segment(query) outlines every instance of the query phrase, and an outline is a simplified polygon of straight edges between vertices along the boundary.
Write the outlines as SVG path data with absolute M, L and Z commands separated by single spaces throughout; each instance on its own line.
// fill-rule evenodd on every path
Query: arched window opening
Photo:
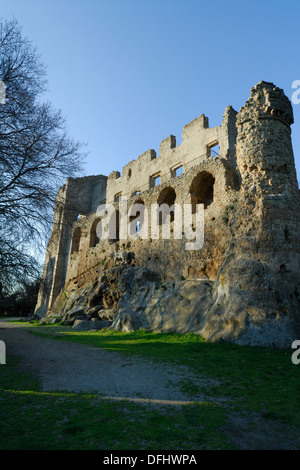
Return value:
M 157 202 L 160 206 L 164 204 L 165 205 L 169 206 L 169 209 L 171 209 L 175 202 L 176 198 L 176 194 L 174 189 L 170 187 L 167 187 L 162 190 L 158 198 Z M 159 225 L 165 224 L 169 221 L 168 220 L 170 216 L 170 222 L 174 221 L 174 207 L 173 210 L 170 210 L 165 213 L 165 211 L 160 211 L 159 214 L 159 219 L 158 221 Z
M 196 204 L 204 204 L 204 210 L 213 202 L 214 190 L 214 185 L 215 179 L 211 173 L 204 171 L 196 176 L 192 182 L 190 189 L 192 209 L 192 213 L 196 213 Z
M 96 218 L 98 219 L 95 219 L 92 225 L 90 232 L 90 247 L 97 247 L 95 246 L 99 243 L 100 239 L 98 235 L 99 235 L 99 227 L 101 231 L 101 229 L 98 225 L 101 220 L 101 218 Z
M 79 227 L 77 227 L 74 231 L 72 239 L 71 249 L 71 253 L 76 253 L 79 251 L 81 235 L 81 228 Z

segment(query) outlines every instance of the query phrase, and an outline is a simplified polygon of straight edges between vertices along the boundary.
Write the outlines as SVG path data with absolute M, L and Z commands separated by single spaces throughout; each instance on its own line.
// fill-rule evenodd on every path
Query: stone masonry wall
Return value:
M 213 128 L 209 128 L 207 116 L 202 115 L 200 116 L 184 127 L 182 134 L 182 143 L 176 147 L 176 138 L 171 135 L 160 143 L 159 155 L 157 158 L 155 150 L 149 150 L 134 160 L 125 165 L 122 170 L 122 175 L 117 171 L 112 172 L 108 178 L 106 203 L 113 203 L 118 195 L 130 197 L 138 191 L 142 192 L 154 186 L 154 178 L 160 175 L 160 182 L 164 183 L 170 180 L 174 174 L 177 168 L 182 167 L 184 173 L 189 169 L 197 164 L 206 161 L 210 154 L 210 148 L 218 144 L 219 146 L 219 153 L 223 158 L 228 159 L 233 163 L 235 155 L 235 147 L 236 129 L 235 125 L 236 113 L 231 107 L 227 107 L 224 113 L 223 120 L 221 125 Z
M 78 220 L 74 225 L 74 232 L 80 226 L 82 235 L 78 252 L 70 254 L 66 280 L 66 286 L 70 288 L 75 285 L 82 286 L 109 267 L 114 266 L 109 253 L 113 251 L 127 250 L 135 252 L 135 260 L 137 264 L 147 266 L 166 279 L 194 278 L 199 279 L 215 279 L 229 239 L 231 235 L 226 222 L 226 207 L 237 198 L 235 186 L 238 177 L 227 161 L 219 157 L 212 157 L 195 166 L 182 175 L 171 179 L 150 190 L 144 191 L 128 200 L 128 209 L 133 204 L 138 203 L 142 204 L 149 210 L 148 225 L 148 239 L 140 239 L 138 235 L 132 236 L 128 235 L 127 239 L 121 239 L 114 243 L 107 240 L 103 240 L 91 247 L 92 227 L 97 218 L 95 214 Z M 160 195 L 166 191 L 174 190 L 176 197 L 174 202 L 181 205 L 191 202 L 190 186 L 197 175 L 206 173 L 215 177 L 213 202 L 204 211 L 204 223 L 205 231 L 203 248 L 199 250 L 186 250 L 185 246 L 188 241 L 183 233 L 181 241 L 173 238 L 174 222 L 170 222 L 170 240 L 163 240 L 161 233 L 159 240 L 151 238 L 151 205 L 159 202 Z M 129 214 L 126 222 L 130 221 Z M 118 209 L 118 202 L 114 205 Z
M 112 172 L 108 178 L 102 176 L 71 179 L 59 191 L 54 215 L 53 230 L 48 247 L 45 262 L 42 287 L 39 296 L 36 312 L 43 314 L 50 308 L 63 286 L 81 286 L 112 265 L 110 251 L 127 248 L 135 252 L 137 263 L 150 265 L 152 269 L 165 277 L 176 278 L 215 278 L 223 256 L 229 233 L 223 221 L 225 207 L 229 202 L 237 182 L 235 167 L 236 112 L 229 105 L 225 110 L 221 126 L 209 128 L 208 118 L 203 114 L 184 127 L 182 134 L 182 143 L 176 147 L 176 138 L 172 135 L 160 143 L 160 156 L 156 158 L 155 150 L 150 150 L 123 167 L 122 176 L 117 172 Z M 102 241 L 98 244 L 91 243 L 91 237 L 95 237 L 96 208 L 102 203 L 113 204 L 118 208 L 118 196 L 122 195 L 128 197 L 128 206 L 136 202 L 141 202 L 150 210 L 151 204 L 157 203 L 162 190 L 174 189 L 176 196 L 175 203 L 183 204 L 191 202 L 190 187 L 194 178 L 201 172 L 206 172 L 214 177 L 213 202 L 205 211 L 205 245 L 200 252 L 189 252 L 184 249 L 186 239 L 174 240 L 171 244 L 165 240 L 152 240 L 149 226 L 149 240 L 144 240 L 128 238 L 113 245 L 111 241 Z M 181 166 L 183 171 L 181 176 L 176 177 L 176 168 Z M 154 185 L 153 176 L 160 176 L 160 184 Z M 210 149 L 219 144 L 218 155 Z M 80 239 L 75 250 L 76 236 Z
M 56 198 L 51 236 L 47 247 L 42 281 L 38 297 L 37 305 L 35 311 L 39 316 L 43 316 L 52 305 L 65 283 L 74 223 L 81 214 L 86 214 L 93 213 L 105 196 L 106 183 L 107 177 L 100 175 L 74 179 L 70 178 L 63 187 L 60 188 Z
M 80 315 L 86 314 L 90 318 L 113 319 L 113 328 L 128 330 L 143 327 L 168 331 L 193 331 L 211 341 L 223 340 L 246 344 L 286 347 L 300 334 L 300 202 L 291 138 L 292 106 L 282 90 L 271 83 L 261 82 L 251 89 L 250 98 L 237 114 L 230 106 L 225 109 L 221 126 L 209 128 L 207 116 L 202 115 L 183 128 L 181 144 L 176 147 L 176 138 L 171 135 L 160 144 L 160 155 L 156 158 L 155 150 L 150 150 L 123 167 L 122 174 L 113 171 L 108 178 L 99 176 L 69 180 L 59 192 L 54 216 L 53 231 L 48 245 L 41 288 L 36 312 L 40 317 L 63 308 L 64 318 L 80 304 Z M 181 239 L 174 239 L 175 227 L 179 214 L 170 215 L 170 241 L 162 238 L 162 224 L 158 239 L 152 236 L 151 221 L 129 213 L 120 219 L 117 233 L 109 239 L 99 240 L 97 236 L 104 219 L 100 220 L 97 206 L 111 203 L 118 212 L 125 196 L 128 211 L 134 202 L 140 204 L 150 212 L 153 204 L 204 205 L 204 245 L 198 250 L 186 250 L 187 239 L 184 230 Z M 134 253 L 134 266 L 121 265 L 117 269 L 111 254 L 123 250 Z M 124 235 L 120 227 L 131 224 L 132 233 Z M 200 230 L 193 213 L 193 228 L 196 238 Z M 134 229 L 137 219 L 144 229 L 137 233 Z M 61 290 L 66 289 L 71 300 L 65 302 Z M 220 147 L 217 155 L 210 151 L 217 143 Z M 181 175 L 175 171 L 182 166 Z

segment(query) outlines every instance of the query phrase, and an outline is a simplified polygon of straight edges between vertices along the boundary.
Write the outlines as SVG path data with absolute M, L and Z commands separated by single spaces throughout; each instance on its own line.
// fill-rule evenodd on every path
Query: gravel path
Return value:
M 152 362 L 151 360 L 138 357 L 128 356 L 87 345 L 40 337 L 29 333 L 24 327 L 5 321 L 0 321 L 0 339 L 5 342 L 7 355 L 14 354 L 20 356 L 24 369 L 38 376 L 44 391 L 97 392 L 108 398 L 119 399 L 131 399 L 137 401 L 151 401 L 164 404 L 183 404 L 191 401 L 191 396 L 186 396 L 181 390 L 179 382 L 188 378 L 203 386 L 205 382 L 194 376 L 187 367 L 182 366 L 174 368 Z M 198 401 L 206 400 L 200 393 L 192 399 Z
M 119 353 L 76 343 L 40 337 L 29 333 L 26 327 L 0 320 L 0 340 L 4 341 L 6 345 L 7 355 L 15 354 L 21 357 L 22 367 L 26 370 L 39 377 L 43 391 L 98 392 L 103 399 L 116 400 L 127 400 L 166 405 L 182 405 L 192 402 L 209 401 L 215 401 L 213 397 L 202 396 L 200 393 L 194 397 L 186 396 L 180 388 L 180 381 L 191 380 L 200 390 L 211 384 L 207 379 L 194 376 L 188 368 L 183 366 L 172 368 L 166 365 L 157 364 L 148 359 L 131 356 L 126 356 Z M 231 441 L 240 449 L 299 449 L 299 434 L 287 424 L 262 418 L 258 413 L 240 413 L 232 410 L 229 414 L 223 429 L 230 437 Z M 218 402 L 224 401 L 218 397 Z

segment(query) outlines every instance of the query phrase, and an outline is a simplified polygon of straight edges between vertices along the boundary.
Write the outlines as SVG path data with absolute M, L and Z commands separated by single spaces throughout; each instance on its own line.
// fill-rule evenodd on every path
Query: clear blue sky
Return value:
M 249 97 L 251 87 L 261 80 L 270 81 L 282 88 L 290 99 L 293 92 L 291 85 L 294 80 L 300 80 L 299 54 L 300 0 L 244 0 L 240 1 L 226 0 L 47 0 L 11 0 L 1 3 L 0 15 L 4 19 L 16 18 L 23 28 L 23 33 L 30 38 L 39 51 L 43 61 L 48 66 L 49 99 L 55 107 L 60 109 L 67 120 L 69 136 L 87 143 L 88 154 L 85 174 L 108 174 L 114 170 L 122 171 L 122 166 L 152 147 L 158 152 L 160 141 L 172 133 L 180 144 L 183 126 L 204 112 L 209 118 L 211 126 L 220 125 L 225 106 L 232 105 L 237 111 Z M 298 177 L 300 177 L 300 105 L 293 105 L 295 122 L 292 128 L 292 134 Z

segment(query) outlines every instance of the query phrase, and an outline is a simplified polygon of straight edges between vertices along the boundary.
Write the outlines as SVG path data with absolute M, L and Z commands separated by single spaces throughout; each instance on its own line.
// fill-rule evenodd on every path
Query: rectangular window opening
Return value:
M 184 167 L 180 166 L 176 168 L 175 171 L 175 177 L 178 177 L 183 174 L 183 168 Z
M 157 186 L 160 185 L 161 181 L 161 176 L 159 175 L 152 175 L 150 179 L 150 187 L 152 188 Z
M 119 193 L 117 193 L 114 197 L 114 202 L 119 202 L 120 198 L 122 194 L 121 192 Z
M 214 157 L 218 155 L 219 155 L 220 147 L 218 142 L 216 141 L 208 145 L 208 156 L 210 157 Z

